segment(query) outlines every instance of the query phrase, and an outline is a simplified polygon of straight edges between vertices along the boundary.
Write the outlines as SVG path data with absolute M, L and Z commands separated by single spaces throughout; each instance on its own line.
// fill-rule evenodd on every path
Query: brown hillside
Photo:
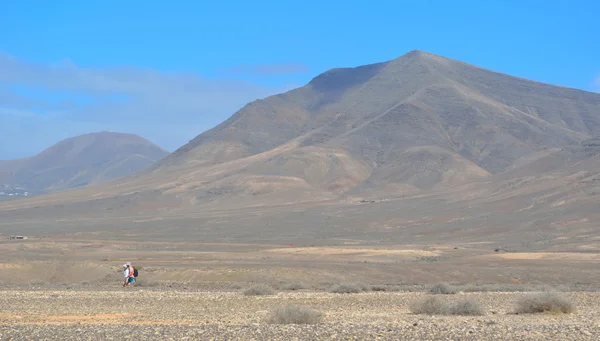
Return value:
M 178 210 L 200 206 L 222 209 L 250 206 L 263 206 L 383 197 L 387 198 L 462 193 L 451 198 L 481 198 L 495 186 L 528 176 L 538 179 L 545 170 L 559 176 L 570 176 L 572 164 L 591 156 L 580 152 L 584 143 L 600 133 L 600 95 L 579 90 L 549 85 L 502 74 L 420 51 L 412 51 L 395 60 L 361 67 L 333 69 L 317 76 L 304 87 L 250 103 L 219 125 L 199 135 L 189 143 L 146 170 L 99 187 L 95 187 L 9 204 L 5 208 L 20 208 L 55 200 L 66 202 L 88 200 L 91 194 L 97 203 L 106 199 L 106 205 L 124 211 Z M 509 195 L 521 192 L 502 192 Z
M 169 153 L 137 135 L 107 132 L 102 132 L 78 136 L 61 141 L 38 154 L 29 158 L 16 160 L 0 161 L 0 181 L 5 184 L 14 185 L 35 192 L 50 192 L 102 182 L 133 173 L 151 165 Z

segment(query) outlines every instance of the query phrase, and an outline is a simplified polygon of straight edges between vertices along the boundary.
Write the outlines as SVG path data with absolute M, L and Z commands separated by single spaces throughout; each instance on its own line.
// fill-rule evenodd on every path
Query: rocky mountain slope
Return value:
M 420 51 L 413 51 L 395 60 L 353 68 L 331 70 L 316 77 L 304 87 L 250 103 L 220 125 L 200 135 L 155 166 L 152 172 L 165 175 L 172 171 L 191 171 L 201 177 L 198 168 L 213 169 L 222 164 L 229 172 L 207 182 L 211 185 L 231 191 L 257 193 L 249 183 L 258 181 L 317 190 L 326 198 L 331 194 L 362 194 L 372 191 L 410 192 L 454 186 L 481 180 L 526 165 L 554 150 L 570 148 L 600 133 L 600 95 L 577 90 L 543 84 L 494 72 Z
M 93 183 L 99 183 L 133 173 L 149 166 L 167 155 L 166 151 L 137 135 L 107 132 L 102 132 L 78 136 L 61 141 L 33 157 L 15 160 L 0 161 L 0 184 L 4 184 L 8 188 L 20 188 L 35 193 L 45 193 L 83 186 Z
M 583 164 L 595 164 L 595 139 L 600 133 L 600 94 L 540 83 L 507 75 L 420 51 L 412 51 L 394 60 L 360 67 L 334 69 L 317 76 L 303 87 L 250 103 L 219 125 L 201 134 L 184 146 L 152 166 L 132 176 L 121 178 L 100 189 L 92 187 L 38 200 L 81 201 L 93 193 L 95 201 L 128 202 L 126 211 L 142 207 L 179 209 L 201 205 L 224 209 L 235 207 L 259 206 L 375 198 L 388 198 L 449 193 L 474 200 L 496 188 L 507 196 L 511 181 L 520 183 L 519 191 L 526 193 L 529 185 L 541 181 L 543 186 L 558 185 L 557 190 L 570 192 L 570 188 L 560 187 L 557 182 L 539 180 L 550 171 L 555 179 L 573 176 Z M 22 205 L 37 205 L 36 200 L 25 200 Z M 595 169 L 586 169 L 593 178 Z M 524 183 L 522 177 L 533 177 Z

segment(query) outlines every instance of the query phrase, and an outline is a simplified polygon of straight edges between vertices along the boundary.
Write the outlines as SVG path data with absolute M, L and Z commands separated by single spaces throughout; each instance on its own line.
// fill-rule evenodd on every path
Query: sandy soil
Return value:
M 514 315 L 514 303 L 523 293 L 476 293 L 444 295 L 444 299 L 451 300 L 467 297 L 478 300 L 485 309 L 485 316 L 433 316 L 412 314 L 409 309 L 410 302 L 429 294 L 400 292 L 396 293 L 385 292 L 350 294 L 336 294 L 310 291 L 304 292 L 278 292 L 271 296 L 245 296 L 238 292 L 212 292 L 167 290 L 142 288 L 114 289 L 108 290 L 7 290 L 0 292 L 0 340 L 108 340 L 112 339 L 183 340 L 302 340 L 329 339 L 360 340 L 597 340 L 600 336 L 600 310 L 597 305 L 600 293 L 564 293 L 577 307 L 576 313 L 559 315 L 543 314 Z M 276 325 L 267 323 L 266 318 L 273 309 L 288 304 L 293 304 L 311 308 L 324 314 L 323 322 L 313 325 Z
M 594 340 L 600 339 L 600 311 L 598 307 L 600 275 L 595 251 L 576 252 L 550 251 L 521 253 L 495 249 L 487 243 L 385 244 L 345 240 L 343 245 L 320 246 L 299 244 L 172 241 L 135 241 L 100 238 L 91 232 L 69 236 L 34 237 L 23 241 L 0 240 L 0 340 L 109 340 L 113 339 L 176 340 L 492 340 Z M 472 292 L 443 296 L 449 300 L 467 297 L 479 300 L 487 312 L 483 317 L 414 315 L 409 310 L 410 303 L 424 296 L 429 285 L 440 282 L 453 282 L 467 285 L 484 284 L 505 288 L 531 290 L 531 286 L 548 286 L 564 292 L 578 309 L 573 315 L 514 315 L 514 302 L 525 292 Z M 264 320 L 272 310 L 288 304 L 305 306 L 324 313 L 323 322 L 313 325 L 272 325 Z M 387 287 L 389 291 L 352 294 L 334 294 L 327 291 L 331 286 L 345 282 Z M 128 289 L 120 287 L 121 265 L 127 260 L 140 267 L 139 286 Z M 265 283 L 277 289 L 276 294 L 269 296 L 243 296 L 240 291 L 252 283 Z M 300 281 L 305 289 L 298 291 L 286 291 L 285 284 Z
M 85 282 L 93 286 L 109 284 L 119 280 L 122 263 L 130 261 L 141 268 L 141 277 L 145 281 L 176 284 L 209 283 L 216 289 L 228 288 L 232 283 L 262 282 L 270 284 L 286 281 L 301 280 L 314 288 L 323 283 L 360 282 L 367 284 L 432 284 L 443 282 L 470 284 L 543 284 L 552 286 L 573 285 L 599 286 L 600 270 L 596 265 L 600 255 L 597 251 L 516 252 L 500 250 L 486 243 L 380 245 L 368 242 L 333 246 L 315 246 L 303 244 L 261 243 L 220 243 L 141 241 L 129 241 L 94 238 L 90 233 L 77 238 L 55 237 L 35 237 L 22 241 L 0 240 L 0 285 L 25 285 L 33 283 L 56 285 L 75 285 Z

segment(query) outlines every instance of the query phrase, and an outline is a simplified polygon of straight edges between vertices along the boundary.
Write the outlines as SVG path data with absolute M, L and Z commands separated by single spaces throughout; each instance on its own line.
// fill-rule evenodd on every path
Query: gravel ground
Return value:
M 424 293 L 397 293 L 375 292 L 355 294 L 335 294 L 316 292 L 280 292 L 271 296 L 245 296 L 237 292 L 193 292 L 149 290 L 138 288 L 118 291 L 44 291 L 0 290 L 0 340 L 110 340 L 114 339 L 167 340 L 313 340 L 317 339 L 366 340 L 600 340 L 600 310 L 598 304 L 600 293 L 564 293 L 577 307 L 576 313 L 564 315 L 536 314 L 517 315 L 513 313 L 514 302 L 525 293 L 473 293 L 442 296 L 445 300 L 454 300 L 467 297 L 477 299 L 485 309 L 485 316 L 431 316 L 410 314 L 409 303 L 428 295 Z M 265 318 L 273 309 L 290 303 L 311 308 L 325 313 L 323 321 L 315 325 L 273 325 L 265 323 Z

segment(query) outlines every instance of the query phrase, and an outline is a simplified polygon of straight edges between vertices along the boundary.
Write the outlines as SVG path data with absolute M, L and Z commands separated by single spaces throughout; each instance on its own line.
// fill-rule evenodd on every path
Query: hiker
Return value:
M 129 287 L 131 283 L 135 283 L 135 270 L 133 266 L 128 262 L 129 263 L 123 264 L 124 274 L 124 280 L 123 287 Z

